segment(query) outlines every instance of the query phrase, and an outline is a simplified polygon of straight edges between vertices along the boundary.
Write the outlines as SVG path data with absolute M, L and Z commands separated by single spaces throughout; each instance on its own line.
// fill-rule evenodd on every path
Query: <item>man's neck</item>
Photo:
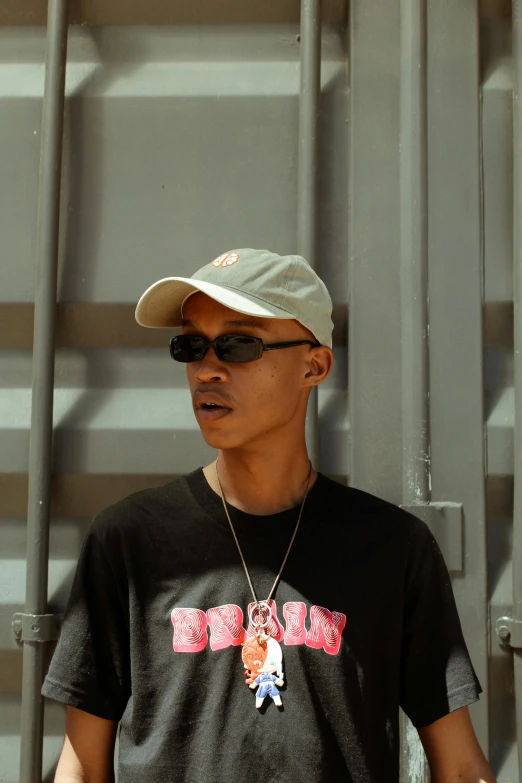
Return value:
M 269 453 L 244 452 L 237 450 L 224 450 L 219 452 L 217 464 L 221 486 L 227 502 L 246 513 L 263 516 L 277 513 L 296 506 L 302 501 L 305 492 L 309 468 L 309 460 L 304 442 L 300 448 L 288 454 L 279 452 Z M 219 494 L 219 487 L 216 476 L 216 461 L 204 468 L 205 477 L 213 490 Z M 308 489 L 312 487 L 318 474 L 312 469 Z

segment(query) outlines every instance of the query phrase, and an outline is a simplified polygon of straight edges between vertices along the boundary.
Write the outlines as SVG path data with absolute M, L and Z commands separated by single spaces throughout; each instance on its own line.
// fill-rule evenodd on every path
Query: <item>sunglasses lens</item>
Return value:
M 173 359 L 180 362 L 189 363 L 201 359 L 206 346 L 206 341 L 200 337 L 195 335 L 179 335 L 171 339 L 170 347 L 171 355 Z
M 253 361 L 259 359 L 263 353 L 262 346 L 262 339 L 248 336 L 232 335 L 225 335 L 219 338 L 216 345 L 219 357 L 224 361 L 235 363 L 240 363 Z

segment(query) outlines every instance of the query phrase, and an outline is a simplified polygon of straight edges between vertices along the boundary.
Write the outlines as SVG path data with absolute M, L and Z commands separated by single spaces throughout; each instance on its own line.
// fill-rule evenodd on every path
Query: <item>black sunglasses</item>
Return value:
M 218 358 L 223 361 L 234 363 L 242 363 L 254 361 L 260 359 L 265 351 L 308 344 L 315 347 L 320 343 L 305 340 L 268 344 L 264 344 L 261 338 L 243 335 L 223 335 L 211 341 L 201 336 L 184 334 L 170 338 L 170 353 L 172 358 L 177 361 L 187 363 L 198 361 L 204 357 L 209 347 L 213 347 Z

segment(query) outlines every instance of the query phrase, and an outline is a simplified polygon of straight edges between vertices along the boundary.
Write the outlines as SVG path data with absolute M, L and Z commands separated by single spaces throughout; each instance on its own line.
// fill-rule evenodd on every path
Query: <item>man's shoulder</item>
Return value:
M 127 533 L 138 527 L 156 522 L 167 514 L 171 518 L 175 518 L 178 513 L 186 513 L 193 500 L 186 478 L 184 475 L 162 484 L 149 487 L 132 492 L 104 508 L 93 518 L 90 528 L 91 533 L 103 538 L 117 532 Z
M 429 535 L 429 529 L 422 520 L 394 503 L 368 491 L 352 486 L 347 485 L 323 475 L 323 496 L 327 498 L 330 508 L 335 509 L 337 518 L 346 521 L 350 520 L 366 527 L 373 526 L 392 528 L 395 532 L 415 541 L 424 542 Z

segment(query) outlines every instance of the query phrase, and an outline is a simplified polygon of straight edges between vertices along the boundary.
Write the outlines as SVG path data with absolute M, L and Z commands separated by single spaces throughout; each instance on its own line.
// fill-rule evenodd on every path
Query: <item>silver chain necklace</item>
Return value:
M 312 465 L 310 461 L 305 491 L 295 528 L 283 561 L 267 598 L 262 601 L 258 600 L 239 541 L 229 514 L 224 493 L 220 482 L 216 460 L 215 469 L 216 477 L 223 505 L 243 566 L 254 600 L 252 608 L 249 613 L 249 624 L 254 625 L 255 635 L 243 643 L 242 656 L 245 670 L 246 682 L 252 690 L 260 686 L 256 696 L 256 708 L 261 707 L 267 695 L 271 696 L 277 706 L 283 706 L 277 686 L 284 685 L 282 665 L 282 651 L 278 642 L 266 631 L 272 619 L 272 610 L 269 603 L 279 582 L 298 531 L 307 496 L 312 469 Z M 257 622 L 253 617 L 256 610 L 258 614 Z M 265 611 L 266 617 L 262 619 Z

